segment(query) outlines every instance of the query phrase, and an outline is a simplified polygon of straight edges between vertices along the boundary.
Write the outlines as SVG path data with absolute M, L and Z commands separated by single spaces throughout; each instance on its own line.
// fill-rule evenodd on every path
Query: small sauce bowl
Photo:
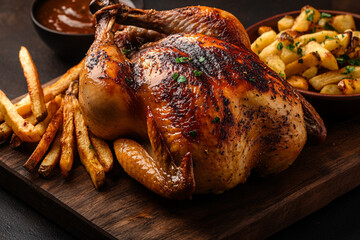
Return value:
M 31 18 L 34 26 L 38 34 L 43 41 L 57 54 L 62 57 L 70 57 L 75 60 L 76 59 L 80 60 L 84 57 L 87 51 L 94 40 L 94 33 L 87 34 L 75 33 L 66 33 L 53 30 L 44 26 L 37 20 L 36 16 L 39 9 L 47 0 L 35 0 L 32 7 L 31 12 Z

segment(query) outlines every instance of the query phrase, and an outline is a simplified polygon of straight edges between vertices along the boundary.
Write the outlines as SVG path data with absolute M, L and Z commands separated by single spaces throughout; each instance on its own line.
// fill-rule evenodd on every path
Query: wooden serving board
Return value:
M 299 157 L 291 167 L 280 174 L 266 178 L 251 176 L 246 183 L 220 195 L 199 195 L 188 201 L 173 201 L 164 199 L 154 194 L 125 174 L 118 164 L 114 165 L 114 170 L 109 174 L 104 188 L 100 191 L 95 190 L 83 166 L 77 163 L 69 179 L 64 180 L 59 173 L 49 180 L 42 179 L 36 174 L 29 174 L 22 166 L 35 147 L 27 144 L 15 150 L 11 149 L 7 143 L 0 145 L 0 184 L 34 208 L 78 237 L 85 239 L 219 239 L 227 238 L 240 239 L 259 239 L 264 238 L 280 230 L 324 206 L 337 197 L 360 185 L 360 116 L 342 122 L 329 124 L 327 141 L 321 146 L 306 146 Z

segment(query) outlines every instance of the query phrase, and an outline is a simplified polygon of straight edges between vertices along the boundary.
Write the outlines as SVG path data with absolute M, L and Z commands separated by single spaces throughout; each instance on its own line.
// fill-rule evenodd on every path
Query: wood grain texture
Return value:
M 104 187 L 99 191 L 95 190 L 88 175 L 77 157 L 73 170 L 68 179 L 64 180 L 59 172 L 49 180 L 42 179 L 36 173 L 30 174 L 22 166 L 36 145 L 26 144 L 15 151 L 5 144 L 0 145 L 0 184 L 52 220 L 65 228 L 78 237 L 86 239 L 208 239 L 240 238 L 245 239 L 259 239 L 267 237 L 324 206 L 337 197 L 360 185 L 360 116 L 341 122 L 328 125 L 329 136 L 325 144 L 318 146 L 306 146 L 300 156 L 290 168 L 280 174 L 266 178 L 251 176 L 246 183 L 220 195 L 199 195 L 188 201 L 170 201 L 157 196 L 126 175 L 118 164 L 114 164 L 114 169 L 109 173 Z

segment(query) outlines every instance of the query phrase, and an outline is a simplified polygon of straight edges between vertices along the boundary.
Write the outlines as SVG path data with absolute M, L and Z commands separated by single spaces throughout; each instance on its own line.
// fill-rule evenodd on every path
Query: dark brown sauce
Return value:
M 48 28 L 59 32 L 70 33 L 76 33 L 85 34 L 94 33 L 95 30 L 93 21 L 92 16 L 89 10 L 89 6 L 90 0 L 47 0 L 40 6 L 36 14 L 36 18 L 39 22 L 39 23 Z

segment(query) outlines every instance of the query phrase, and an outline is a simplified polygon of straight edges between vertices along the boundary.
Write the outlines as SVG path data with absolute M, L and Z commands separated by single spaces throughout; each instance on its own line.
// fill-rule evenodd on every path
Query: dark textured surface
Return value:
M 40 39 L 36 34 L 29 17 L 29 11 L 32 1 L 0 0 L 1 5 L 0 12 L 0 87 L 10 98 L 14 98 L 26 92 L 26 86 L 18 60 L 18 51 L 21 45 L 27 46 L 38 68 L 40 78 L 43 83 L 61 74 L 74 63 L 74 59 L 63 60 L 58 58 Z M 326 207 L 273 236 L 271 239 L 359 239 L 360 235 L 360 187 L 332 202 Z M 0 188 L 0 239 L 73 239 L 69 234 L 49 221 L 5 191 Z M 167 9 L 195 4 L 219 7 L 234 13 L 246 27 L 264 18 L 283 12 L 298 9 L 302 6 L 309 3 L 309 1 L 295 1 L 284 3 L 284 1 L 262 1 L 258 0 L 234 1 L 227 0 L 217 1 L 191 1 L 145 0 L 145 8 Z M 345 10 L 360 13 L 360 2 L 353 0 L 345 0 L 341 1 L 316 1 L 312 6 L 323 9 Z

